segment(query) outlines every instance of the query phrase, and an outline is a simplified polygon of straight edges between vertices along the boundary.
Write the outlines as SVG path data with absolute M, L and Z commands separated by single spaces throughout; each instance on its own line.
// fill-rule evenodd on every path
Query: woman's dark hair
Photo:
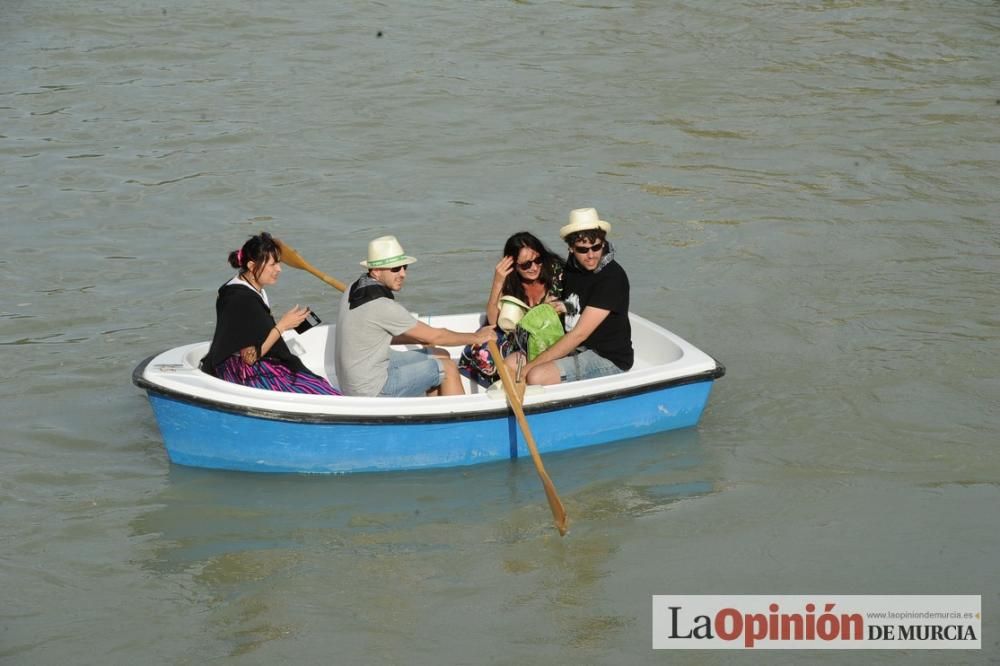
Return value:
M 549 250 L 539 239 L 529 232 L 518 232 L 507 239 L 504 248 L 504 255 L 512 257 L 516 266 L 506 278 L 502 290 L 503 294 L 513 296 L 524 302 L 528 302 L 528 298 L 521 283 L 521 280 L 516 268 L 517 258 L 522 248 L 528 248 L 537 252 L 542 262 L 541 267 L 540 278 L 547 291 L 551 290 L 554 276 L 554 268 L 562 266 L 562 259 Z
M 255 266 L 252 272 L 254 279 L 258 279 L 269 258 L 280 261 L 280 249 L 270 234 L 262 231 L 259 235 L 252 236 L 245 242 L 240 250 L 230 252 L 228 259 L 230 266 L 239 269 L 241 274 L 247 272 L 249 262 L 253 261 Z

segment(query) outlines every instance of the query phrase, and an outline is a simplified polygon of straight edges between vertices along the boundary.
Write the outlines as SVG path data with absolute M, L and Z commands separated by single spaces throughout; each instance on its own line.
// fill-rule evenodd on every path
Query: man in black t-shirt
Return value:
M 565 336 L 524 366 L 522 373 L 530 384 L 550 384 L 611 375 L 630 370 L 634 360 L 629 319 L 629 282 L 625 270 L 614 260 L 614 249 L 606 237 L 612 225 L 600 219 L 595 208 L 584 208 L 571 211 L 568 224 L 559 230 L 570 251 L 564 274 L 563 303 L 565 307 Z

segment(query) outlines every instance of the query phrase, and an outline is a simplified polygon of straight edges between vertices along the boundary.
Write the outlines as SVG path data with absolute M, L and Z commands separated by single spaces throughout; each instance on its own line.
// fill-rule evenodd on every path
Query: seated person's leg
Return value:
M 554 371 L 558 373 L 558 380 L 543 383 L 556 383 L 582 380 L 618 374 L 623 371 L 612 362 L 589 349 L 581 352 L 572 354 L 545 365 L 534 368 L 529 376 L 529 383 L 533 383 L 530 378 L 536 370 L 541 370 L 547 366 L 555 366 Z M 553 379 L 552 374 L 547 374 L 542 378 L 548 380 Z
M 445 349 L 434 347 L 429 347 L 425 349 L 426 353 L 437 359 L 444 375 L 438 391 L 429 391 L 427 395 L 463 395 L 465 394 L 457 364 L 452 360 L 449 352 Z
M 389 397 L 418 397 L 427 395 L 429 391 L 441 385 L 445 378 L 445 371 L 442 365 L 446 362 L 438 358 L 427 350 L 414 350 L 402 351 L 390 350 L 389 357 L 388 378 L 379 395 Z
M 559 359 L 559 361 L 544 363 L 534 367 L 527 373 L 526 382 L 533 385 L 549 385 L 558 384 L 562 381 L 561 376 L 560 369 L 557 363 L 563 359 Z
M 504 360 L 507 367 L 510 371 L 512 377 L 515 377 L 519 364 L 523 365 L 526 360 L 526 356 L 523 352 L 517 351 L 506 356 Z
M 436 347 L 426 347 L 423 351 L 428 354 L 432 355 L 436 358 L 444 359 L 449 360 L 451 359 L 450 355 L 448 351 L 444 349 Z
M 449 358 L 445 359 L 438 359 L 444 373 L 444 377 L 440 384 L 437 394 L 442 396 L 455 395 L 464 395 L 465 392 L 461 382 L 461 376 L 459 373 L 457 364 Z

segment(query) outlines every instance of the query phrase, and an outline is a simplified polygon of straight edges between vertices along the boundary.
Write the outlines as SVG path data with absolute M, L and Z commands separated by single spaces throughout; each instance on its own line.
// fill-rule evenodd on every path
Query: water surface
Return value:
M 852 653 L 653 653 L 650 594 L 982 594 L 986 626 L 982 651 L 947 653 L 948 664 L 996 660 L 1000 478 L 997 306 L 1000 5 L 994 2 L 615 2 L 393 3 L 84 3 L 44 0 L 0 6 L 0 197 L 4 218 L 0 455 L 0 588 L 0 661 L 15 663 L 664 663 L 858 663 Z M 526 461 L 445 471 L 322 478 L 233 474 L 170 466 L 144 396 L 129 383 L 131 368 L 151 353 L 212 335 L 214 290 L 230 275 L 224 257 L 250 234 L 267 228 L 342 281 L 355 278 L 369 238 L 393 232 L 419 261 L 400 299 L 415 312 L 452 313 L 481 308 L 504 238 L 531 229 L 554 247 L 569 208 L 593 205 L 611 222 L 619 259 L 631 276 L 634 310 L 693 341 L 727 365 L 699 428 L 545 459 L 573 522 L 566 539 L 555 535 L 535 472 Z M 302 302 L 332 321 L 337 294 L 305 273 L 287 270 L 270 294 L 278 310 Z M 865 653 L 865 663 L 942 663 L 941 652 Z

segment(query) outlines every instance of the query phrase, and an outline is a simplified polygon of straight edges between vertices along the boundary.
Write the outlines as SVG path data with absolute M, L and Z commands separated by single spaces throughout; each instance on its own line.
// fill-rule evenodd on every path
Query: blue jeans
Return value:
M 555 361 L 555 365 L 559 368 L 561 379 L 564 382 L 581 380 L 607 376 L 623 372 L 617 365 L 588 348 L 571 354 Z
M 427 350 L 418 350 L 398 351 L 390 349 L 388 363 L 388 377 L 379 394 L 382 397 L 422 397 L 429 390 L 440 385 L 444 379 L 444 371 L 441 365 L 435 357 L 429 354 Z

